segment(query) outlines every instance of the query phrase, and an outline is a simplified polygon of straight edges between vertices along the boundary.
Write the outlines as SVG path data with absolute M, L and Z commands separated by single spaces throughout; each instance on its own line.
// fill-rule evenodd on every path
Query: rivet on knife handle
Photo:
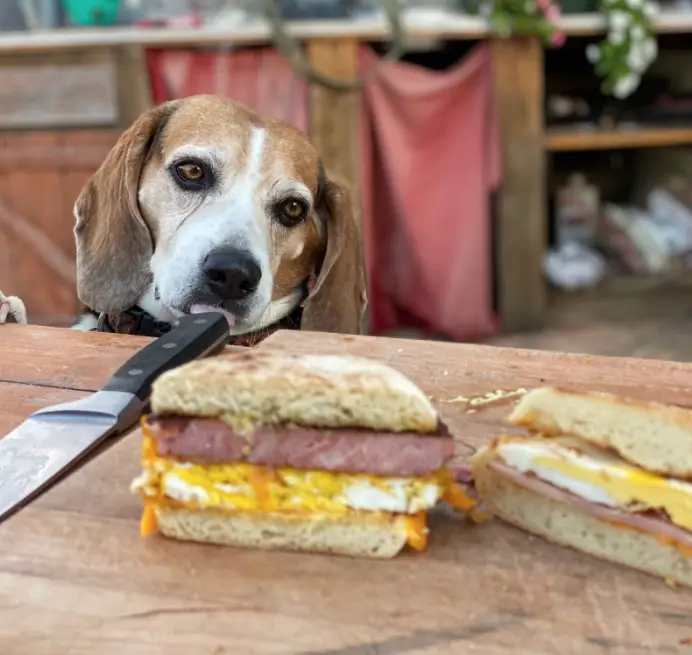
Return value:
M 144 348 L 127 361 L 108 381 L 102 389 L 104 391 L 116 391 L 134 394 L 143 401 L 148 397 L 153 381 L 164 372 L 188 362 L 205 356 L 223 347 L 227 342 L 229 335 L 229 328 L 227 320 L 222 314 L 215 312 L 193 315 L 182 317 L 176 327 Z

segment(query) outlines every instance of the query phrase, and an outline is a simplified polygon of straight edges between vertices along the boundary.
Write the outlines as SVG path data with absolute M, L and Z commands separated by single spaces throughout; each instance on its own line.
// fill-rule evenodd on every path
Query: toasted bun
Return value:
M 336 519 L 322 516 L 290 516 L 278 514 L 226 514 L 210 511 L 194 511 L 157 506 L 156 511 L 160 532 L 168 537 L 180 540 L 254 548 L 317 552 L 372 558 L 391 558 L 401 551 L 407 542 L 406 525 L 400 518 L 387 515 L 362 513 L 352 516 L 340 516 Z
M 563 503 L 546 497 L 517 485 L 486 467 L 495 455 L 489 450 L 473 456 L 472 465 L 475 482 L 479 497 L 488 504 L 496 516 L 522 529 L 560 545 L 571 547 L 597 557 L 686 585 L 692 586 L 692 557 L 686 556 L 674 547 L 664 544 L 653 536 L 627 528 L 618 527 L 581 512 Z
M 626 460 L 640 467 L 667 476 L 692 478 L 692 410 L 650 402 L 641 402 L 604 393 L 581 393 L 547 387 L 533 390 L 526 394 L 516 406 L 510 416 L 509 421 L 547 436 L 574 435 L 602 447 L 611 448 Z
M 438 420 L 437 412 L 426 396 L 413 382 L 397 371 L 376 361 L 348 356 L 324 355 L 296 356 L 253 350 L 193 362 L 164 374 L 154 383 L 151 398 L 152 410 L 156 413 L 220 418 L 236 428 L 245 429 L 265 425 L 293 423 L 311 427 L 338 428 L 359 427 L 396 432 L 412 431 L 424 433 L 436 431 Z

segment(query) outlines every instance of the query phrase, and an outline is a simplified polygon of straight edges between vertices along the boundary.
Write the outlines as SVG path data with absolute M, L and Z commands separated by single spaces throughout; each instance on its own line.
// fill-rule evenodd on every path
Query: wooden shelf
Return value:
M 634 275 L 615 272 L 607 274 L 603 281 L 596 286 L 579 290 L 567 291 L 551 286 L 549 293 L 551 304 L 570 304 L 574 302 L 610 302 L 618 298 L 655 295 L 668 292 L 684 291 L 687 295 L 692 287 L 692 270 L 683 269 L 665 274 Z
M 592 288 L 573 292 L 555 291 L 561 295 L 601 296 L 609 296 L 644 293 L 652 291 L 679 288 L 689 288 L 692 284 L 692 272 L 686 269 L 666 274 L 634 275 L 619 273 L 609 273 L 600 284 Z
M 253 19 L 240 25 L 226 27 L 176 28 L 157 27 L 141 28 L 132 26 L 118 27 L 91 27 L 28 31 L 0 32 L 0 53 L 17 54 L 73 49 L 127 46 L 140 46 L 153 48 L 218 46 L 231 45 L 242 46 L 263 45 L 271 42 L 271 32 L 269 24 L 264 19 Z M 391 35 L 388 23 L 382 20 L 308 20 L 302 21 L 288 21 L 285 26 L 289 34 L 298 40 L 327 39 L 355 39 L 363 41 L 388 41 Z M 403 24 L 408 41 L 453 39 L 462 40 L 486 39 L 490 33 L 487 21 L 481 17 L 453 15 L 438 21 L 420 22 L 404 17 Z
M 179 28 L 92 27 L 28 31 L 0 31 L 0 53 L 17 55 L 23 53 L 134 45 L 154 48 L 234 45 L 243 46 L 266 44 L 272 40 L 268 24 L 263 19 L 254 19 L 241 25 L 226 27 Z M 408 40 L 472 40 L 492 37 L 487 20 L 478 16 L 452 14 L 433 18 L 417 13 L 413 8 L 404 13 L 403 24 Z M 325 20 L 289 21 L 286 26 L 290 34 L 301 40 L 328 38 L 351 38 L 363 41 L 388 41 L 391 35 L 387 22 L 378 19 L 358 20 Z M 557 24 L 569 36 L 596 36 L 605 33 L 606 21 L 600 12 L 562 16 Z M 654 21 L 656 33 L 692 33 L 692 11 L 662 12 Z
M 630 127 L 620 127 L 611 130 L 583 127 L 547 128 L 545 139 L 545 149 L 551 152 L 602 150 L 629 148 L 649 148 L 692 144 L 692 126 L 676 128 L 634 126 Z
M 569 326 L 615 320 L 643 321 L 662 316 L 680 316 L 685 319 L 689 316 L 690 300 L 690 292 L 692 288 L 692 271 L 684 270 L 676 274 L 664 275 L 635 276 L 615 273 L 609 274 L 602 283 L 595 287 L 583 290 L 565 291 L 549 286 L 549 314 L 551 324 Z

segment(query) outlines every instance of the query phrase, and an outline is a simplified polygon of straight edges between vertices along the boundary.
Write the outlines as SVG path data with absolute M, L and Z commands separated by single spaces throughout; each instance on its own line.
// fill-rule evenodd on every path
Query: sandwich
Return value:
M 636 401 L 604 393 L 581 393 L 553 388 L 541 388 L 528 392 L 514 408 L 508 419 L 510 423 L 527 428 L 533 434 L 528 437 L 502 436 L 470 459 L 477 495 L 495 516 L 555 543 L 566 546 L 682 584 L 692 586 L 692 411 L 678 407 Z
M 410 379 L 382 363 L 350 356 L 320 355 L 301 356 L 252 350 L 189 363 L 162 375 L 152 387 L 151 414 L 143 418 L 142 473 L 131 486 L 144 502 L 141 531 L 144 536 L 156 531 L 169 538 L 226 545 L 335 553 L 353 556 L 392 558 L 407 545 L 420 551 L 427 547 L 426 515 L 441 499 L 466 512 L 475 504 L 454 482 L 447 465 L 454 453 L 454 440 L 427 397 Z

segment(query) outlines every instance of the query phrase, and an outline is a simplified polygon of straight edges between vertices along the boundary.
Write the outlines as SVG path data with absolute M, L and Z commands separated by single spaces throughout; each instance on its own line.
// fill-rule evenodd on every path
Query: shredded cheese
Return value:
M 427 547 L 429 529 L 427 527 L 427 512 L 420 512 L 414 515 L 406 517 L 406 528 L 407 542 L 409 546 L 418 551 L 424 551 Z

